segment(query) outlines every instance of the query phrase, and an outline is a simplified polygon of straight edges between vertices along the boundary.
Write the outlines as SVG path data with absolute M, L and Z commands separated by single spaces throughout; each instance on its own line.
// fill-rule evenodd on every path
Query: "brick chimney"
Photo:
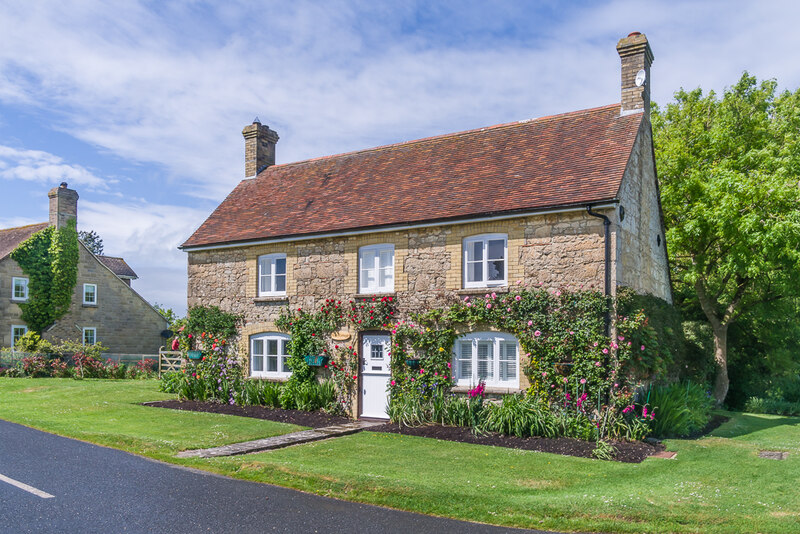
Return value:
M 645 35 L 639 32 L 633 32 L 619 41 L 616 48 L 621 59 L 621 115 L 644 111 L 646 119 L 649 119 L 650 97 L 650 67 L 654 58 L 650 45 Z
M 245 140 L 245 177 L 248 178 L 256 175 L 265 168 L 275 164 L 275 146 L 279 139 L 278 134 L 267 126 L 261 124 L 257 117 L 253 123 L 245 127 L 242 132 Z
M 62 182 L 59 187 L 54 188 L 48 192 L 49 202 L 49 224 L 58 228 L 64 227 L 69 220 L 77 220 L 77 204 L 79 196 L 75 190 L 69 189 L 67 182 Z

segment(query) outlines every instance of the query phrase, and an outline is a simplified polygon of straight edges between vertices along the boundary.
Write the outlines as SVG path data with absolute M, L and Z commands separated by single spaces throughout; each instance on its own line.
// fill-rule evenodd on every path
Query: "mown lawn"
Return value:
M 37 428 L 231 476 L 292 487 L 335 497 L 467 520 L 544 529 L 616 532 L 800 532 L 800 418 L 731 413 L 732 419 L 704 440 L 668 440 L 667 449 L 679 452 L 675 460 L 651 459 L 633 465 L 371 432 L 251 455 L 207 460 L 178 460 L 172 456 L 178 449 L 202 447 L 289 431 L 295 427 L 222 415 L 186 413 L 136 406 L 138 402 L 171 397 L 157 391 L 156 381 L 95 381 L 0 379 L 0 418 Z M 761 449 L 790 451 L 787 461 L 761 459 L 756 456 Z

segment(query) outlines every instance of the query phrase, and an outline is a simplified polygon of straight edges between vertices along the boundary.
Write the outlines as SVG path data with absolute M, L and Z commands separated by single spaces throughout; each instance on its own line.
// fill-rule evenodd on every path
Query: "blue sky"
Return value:
M 789 1 L 656 1 L 558 2 L 554 1 L 398 2 L 200 2 L 8 1 L 0 7 L 0 228 L 47 220 L 47 191 L 64 180 L 79 192 L 79 229 L 95 230 L 104 238 L 106 254 L 124 256 L 141 277 L 133 285 L 148 301 L 161 303 L 183 313 L 186 305 L 186 257 L 177 248 L 244 176 L 242 128 L 256 116 L 278 132 L 277 161 L 281 163 L 619 102 L 619 60 L 614 47 L 618 39 L 635 30 L 647 34 L 656 57 L 651 73 L 653 100 L 665 104 L 678 87 L 722 90 L 736 81 L 744 70 L 793 90 L 800 86 L 800 65 L 794 52 L 800 49 L 800 3 Z

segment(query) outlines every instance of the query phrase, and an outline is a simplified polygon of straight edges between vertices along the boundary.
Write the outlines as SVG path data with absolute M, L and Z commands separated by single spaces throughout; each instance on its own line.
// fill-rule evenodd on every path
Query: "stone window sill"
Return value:
M 271 296 L 255 297 L 253 300 L 254 303 L 271 303 L 288 302 L 288 296 L 284 295 L 285 296 Z
M 82 307 L 87 308 L 96 308 L 99 306 L 95 303 L 84 303 L 83 302 Z
M 389 297 L 396 298 L 396 292 L 389 292 L 387 293 L 359 293 L 353 296 L 357 299 L 373 299 L 371 298 L 379 299 L 385 297 Z
M 508 293 L 510 288 L 506 285 L 506 286 L 483 287 L 481 288 L 472 288 L 460 289 L 456 291 L 456 294 L 461 295 L 469 295 L 467 296 L 478 295 L 482 296 L 487 293 L 491 294 L 493 292 L 499 294 Z
M 24 299 L 12 298 L 9 300 L 13 303 L 18 303 L 16 304 L 24 303 L 28 302 L 28 299 Z
M 255 381 L 256 380 L 270 382 L 285 382 L 289 380 L 289 376 L 252 376 L 252 375 L 247 378 L 247 380 Z
M 522 390 L 518 388 L 506 387 L 490 386 L 486 386 L 484 392 L 486 394 L 494 395 L 513 394 L 521 392 Z M 450 390 L 454 393 L 468 393 L 474 387 L 466 386 L 455 386 Z

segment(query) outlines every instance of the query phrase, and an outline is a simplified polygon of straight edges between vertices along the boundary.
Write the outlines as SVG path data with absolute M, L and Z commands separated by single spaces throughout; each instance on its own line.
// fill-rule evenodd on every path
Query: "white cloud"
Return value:
M 158 302 L 183 313 L 186 306 L 186 254 L 176 249 L 208 215 L 205 211 L 177 206 L 125 201 L 111 203 L 80 200 L 78 222 L 79 230 L 95 230 L 104 241 L 104 254 L 123 257 L 140 277 L 132 285 L 149 303 Z
M 0 178 L 11 180 L 20 180 L 51 184 L 65 181 L 74 186 L 84 186 L 95 189 L 105 189 L 110 181 L 102 179 L 81 165 L 65 163 L 61 157 L 43 151 L 35 150 L 16 149 L 8 146 L 0 145 Z

